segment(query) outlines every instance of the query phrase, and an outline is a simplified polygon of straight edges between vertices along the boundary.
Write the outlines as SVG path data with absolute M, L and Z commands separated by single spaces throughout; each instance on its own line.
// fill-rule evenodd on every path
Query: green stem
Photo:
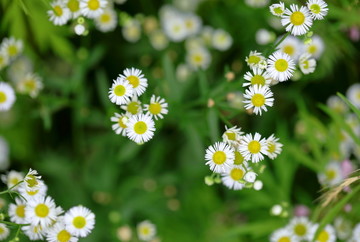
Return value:
M 11 222 L 0 220 L 0 224 L 1 223 L 12 226 L 27 226 L 31 224 L 19 224 Z
M 23 182 L 23 180 L 19 182 L 8 189 L 4 191 L 0 192 L 0 195 L 8 193 L 10 194 L 11 193 L 17 193 L 12 191 L 11 190 Z
M 220 118 L 229 128 L 233 126 L 230 122 L 231 121 L 228 121 L 226 117 L 217 109 L 218 114 Z

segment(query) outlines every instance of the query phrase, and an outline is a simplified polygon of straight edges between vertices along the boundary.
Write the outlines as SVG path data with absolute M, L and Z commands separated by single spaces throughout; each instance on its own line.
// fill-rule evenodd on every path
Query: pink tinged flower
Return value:
M 296 205 L 294 209 L 294 215 L 298 217 L 305 217 L 309 216 L 310 212 L 309 208 L 307 206 L 303 205 Z
M 343 176 L 345 178 L 349 176 L 354 170 L 354 167 L 350 160 L 344 160 L 345 161 L 342 161 L 340 166 L 341 166 L 342 177 Z

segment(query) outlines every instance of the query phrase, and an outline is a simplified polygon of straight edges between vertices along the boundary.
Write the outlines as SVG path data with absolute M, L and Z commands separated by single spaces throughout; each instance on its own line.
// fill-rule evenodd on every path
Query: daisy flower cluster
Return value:
M 207 147 L 205 156 L 206 164 L 214 172 L 212 176 L 206 178 L 206 183 L 211 184 L 217 181 L 221 175 L 221 182 L 227 187 L 234 190 L 240 190 L 244 188 L 252 188 L 258 175 L 257 170 L 261 170 L 258 163 L 265 159 L 265 155 L 271 159 L 275 159 L 282 151 L 282 144 L 278 142 L 280 140 L 273 135 L 267 138 L 262 138 L 259 133 L 251 134 L 245 134 L 240 130 L 242 129 L 235 126 L 231 128 L 224 127 L 227 129 L 222 136 L 223 140 Z
M 51 3 L 51 8 L 48 12 L 49 18 L 55 25 L 64 25 L 73 20 L 75 21 L 74 30 L 76 34 L 81 35 L 86 34 L 86 27 L 85 19 L 89 19 L 94 21 L 95 26 L 98 30 L 102 32 L 106 32 L 113 31 L 116 27 L 118 23 L 116 10 L 115 11 L 113 1 L 104 0 L 56 0 Z M 116 3 L 122 4 L 126 1 L 114 1 Z
M 111 102 L 119 105 L 124 112 L 121 114 L 115 113 L 111 120 L 113 123 L 112 128 L 116 134 L 120 134 L 127 137 L 133 141 L 139 144 L 149 141 L 153 137 L 155 129 L 155 124 L 154 120 L 163 119 L 168 112 L 168 105 L 163 97 L 153 95 L 151 96 L 150 103 L 144 104 L 138 98 L 145 92 L 148 85 L 148 82 L 141 70 L 133 68 L 129 69 L 128 68 L 114 80 L 109 92 L 109 98 Z
M 47 186 L 35 170 L 30 169 L 28 173 L 24 176 L 21 172 L 11 171 L 6 174 L 1 176 L 2 181 L 6 184 L 10 193 L 19 194 L 15 199 L 14 203 L 9 204 L 8 209 L 8 214 L 9 218 L 12 223 L 20 225 L 23 233 L 31 240 L 45 240 L 51 242 L 61 241 L 64 242 L 75 242 L 80 238 L 87 237 L 95 226 L 95 215 L 87 208 L 80 205 L 72 208 L 65 212 L 61 207 L 56 205 L 54 200 L 47 194 Z M 6 239 L 10 232 L 6 225 L 0 223 L 0 239 Z
M 139 241 L 159 241 L 159 239 L 157 236 L 157 229 L 155 224 L 148 220 L 145 220 L 137 224 L 136 229 L 136 233 Z M 133 233 L 132 228 L 128 225 L 123 225 L 117 229 L 117 238 L 121 241 L 133 241 Z

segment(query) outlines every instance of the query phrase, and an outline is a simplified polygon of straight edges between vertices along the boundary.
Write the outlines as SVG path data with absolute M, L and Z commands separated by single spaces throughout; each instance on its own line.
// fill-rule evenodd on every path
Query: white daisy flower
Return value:
M 273 134 L 268 138 L 267 139 L 267 147 L 268 147 L 267 151 L 267 155 L 270 159 L 274 159 L 281 153 L 282 149 L 282 144 L 278 142 L 279 138 L 276 138 Z
M 331 186 L 333 186 L 340 183 L 343 179 L 344 177 L 342 176 L 341 167 L 340 163 L 335 161 L 330 161 L 326 166 L 323 172 L 322 172 L 318 174 L 318 178 L 321 184 Z
M 114 9 L 110 8 L 105 8 L 103 12 L 99 16 L 94 19 L 95 25 L 99 31 L 106 32 L 113 31 L 116 27 L 118 22 L 117 21 L 117 15 Z
M 187 35 L 187 31 L 185 23 L 183 18 L 180 17 L 176 15 L 174 16 L 168 17 L 162 21 L 163 30 L 165 34 L 171 41 L 175 42 L 179 42 L 185 39 Z
M 335 230 L 332 225 L 326 225 L 324 229 L 318 234 L 317 238 L 314 238 L 315 236 L 316 231 L 319 225 L 317 224 L 315 224 L 311 229 L 311 233 L 310 238 L 315 242 L 335 242 L 336 240 Z
M 80 205 L 72 208 L 68 211 L 65 213 L 64 218 L 65 226 L 66 230 L 70 232 L 70 234 L 75 236 L 78 237 L 86 237 L 91 231 L 94 227 L 95 223 L 95 215 L 87 208 Z
M 352 233 L 352 226 L 351 222 L 343 217 L 339 216 L 340 217 L 336 217 L 334 221 L 334 227 L 338 238 L 345 241 L 347 239 L 349 239 Z M 357 238 L 360 240 L 360 234 Z
M 192 36 L 194 37 L 190 37 L 185 40 L 185 47 L 187 51 L 190 51 L 194 49 L 200 48 L 204 48 L 205 45 L 203 39 L 201 37 L 197 36 Z
M 39 91 L 43 88 L 42 78 L 36 74 L 34 73 L 27 73 L 17 84 L 17 88 L 18 92 L 24 94 L 28 94 L 33 98 L 34 98 L 38 95 Z
M 16 191 L 18 190 L 19 186 L 13 187 L 17 184 L 22 181 L 23 181 L 24 176 L 22 172 L 19 172 L 11 170 L 11 171 L 8 172 L 7 175 L 1 175 L 1 180 L 6 184 L 8 189 L 14 187 L 13 190 Z
M 248 55 L 245 60 L 246 61 L 248 66 L 252 69 L 257 68 L 266 69 L 266 65 L 264 66 L 263 67 L 263 62 L 267 63 L 266 62 L 266 60 L 264 56 L 262 56 L 262 53 L 258 52 L 256 50 L 254 51 L 250 51 L 249 57 Z
M 41 180 L 41 176 L 39 176 L 37 171 L 30 168 L 28 173 L 27 174 L 24 179 L 24 183 L 27 191 L 35 191 L 39 189 L 40 189 L 41 186 L 44 185 L 43 181 Z
M 19 193 L 27 200 L 31 200 L 36 198 L 45 196 L 47 191 L 47 186 L 42 182 L 41 181 L 42 185 L 37 189 L 27 190 L 26 185 L 23 183 L 20 184 L 18 188 Z
M 255 37 L 257 44 L 262 45 L 266 45 L 273 42 L 275 39 L 275 35 L 274 33 L 269 31 L 266 29 L 261 29 L 257 30 Z
M 127 103 L 125 105 L 121 105 L 120 108 L 126 111 L 127 115 L 130 116 L 138 114 L 141 114 L 143 110 L 142 111 L 141 101 L 139 101 L 137 95 L 133 96 L 131 100 Z
M 273 94 L 268 86 L 264 85 L 265 86 L 253 85 L 255 86 L 250 86 L 245 92 L 244 96 L 245 100 L 243 102 L 245 105 L 245 109 L 253 109 L 253 111 L 257 116 L 257 114 L 262 115 L 262 110 L 267 111 L 266 105 L 267 106 L 272 107 L 274 101 Z
M 121 77 L 119 77 L 113 82 L 112 86 L 109 91 L 109 98 L 111 102 L 116 104 L 119 105 L 125 104 L 131 100 L 129 99 L 133 96 L 134 90 L 133 85 L 130 84 L 129 81 Z
M 1 70 L 8 65 L 10 61 L 9 60 L 8 55 L 5 51 L 0 49 L 0 70 Z
M 312 224 L 307 217 L 293 217 L 289 223 L 288 228 L 299 241 L 308 240 L 312 239 L 311 238 L 310 235 L 311 237 L 310 231 L 311 233 Z
M 13 105 L 16 99 L 15 93 L 13 88 L 7 83 L 3 82 L 0 82 L 0 112 L 3 111 L 8 111 Z
M 23 55 L 21 55 L 13 61 L 9 67 L 8 66 L 7 73 L 9 78 L 12 82 L 16 83 L 22 79 L 25 73 L 33 72 L 33 68 L 34 69 L 32 61 L 27 57 Z
M 66 6 L 64 2 L 65 1 L 58 0 L 50 4 L 51 5 L 52 9 L 48 11 L 47 12 L 50 18 L 50 22 L 51 20 L 54 24 L 55 25 L 63 25 L 67 23 L 70 19 L 71 17 L 71 13 L 69 9 Z
M 210 166 L 210 170 L 211 170 L 216 173 L 222 173 L 227 171 L 233 164 L 235 158 L 234 149 L 230 146 L 227 144 L 223 142 L 216 142 L 215 144 L 210 146 L 206 149 L 205 160 L 207 161 L 205 164 Z
M 247 182 L 250 183 L 254 183 L 258 174 L 252 171 L 248 171 L 245 175 L 243 179 Z
M 158 96 L 152 95 L 151 99 L 150 100 L 150 104 L 145 104 L 144 107 L 144 111 L 148 111 L 147 112 L 146 114 L 158 120 L 158 118 L 163 119 L 163 115 L 166 115 L 168 112 L 168 105 L 165 100 L 165 99 Z
M 151 117 L 149 115 L 143 114 L 138 114 L 140 115 L 135 115 L 130 117 L 127 124 L 127 134 L 128 138 L 139 144 L 141 144 L 148 141 L 153 137 L 155 129 L 155 124 Z
M 186 32 L 186 36 L 192 36 L 198 34 L 200 31 L 202 26 L 202 22 L 200 17 L 196 15 L 191 13 L 188 13 L 183 16 Z
M 283 2 L 279 2 L 278 4 L 273 4 L 269 6 L 270 11 L 273 15 L 278 16 L 282 16 L 284 14 L 285 10 L 285 6 Z
M 199 69 L 203 69 L 204 70 L 208 68 L 211 62 L 211 56 L 209 52 L 206 48 L 202 47 L 197 48 L 193 49 L 192 49 L 188 51 L 186 56 L 186 60 L 190 67 L 195 70 Z
M 324 50 L 325 46 L 323 41 L 321 37 L 317 35 L 315 35 L 312 37 L 312 41 L 306 44 L 305 46 L 306 52 L 313 56 L 315 59 L 319 59 L 321 56 Z
M 213 31 L 212 40 L 212 46 L 216 49 L 222 51 L 228 50 L 231 46 L 233 42 L 233 40 L 230 34 L 222 29 L 217 29 Z
M 122 136 L 126 136 L 126 132 L 127 124 L 129 118 L 126 114 L 122 114 L 114 113 L 115 116 L 112 116 L 111 119 L 112 122 L 114 122 L 116 123 L 112 125 L 112 129 L 114 130 L 116 134 L 121 134 Z
M 290 11 L 289 9 L 285 9 L 285 11 L 283 15 L 282 14 L 281 24 L 286 27 L 286 31 L 296 36 L 298 35 L 302 35 L 308 32 L 309 29 L 312 25 L 313 21 L 308 10 L 305 6 L 301 6 L 299 10 L 299 7 L 295 4 L 291 4 L 290 7 Z
M 350 242 L 359 242 L 360 234 L 360 223 L 357 223 L 354 227 L 352 234 L 352 241 Z
M 23 49 L 23 42 L 20 40 L 16 40 L 15 38 L 11 37 L 9 38 L 4 38 L 1 44 L 0 52 L 4 51 L 11 62 L 11 60 L 13 60 L 22 53 Z
M 249 86 L 252 85 L 252 86 L 257 85 L 262 86 L 266 85 L 270 85 L 271 81 L 270 75 L 265 70 L 258 68 L 253 68 L 252 71 L 254 73 L 248 72 L 246 72 L 245 76 L 244 74 L 244 79 L 248 81 L 243 83 L 243 87 Z
M 328 6 L 326 2 L 322 0 L 308 0 L 307 2 L 307 6 L 311 14 L 311 17 L 315 20 L 321 20 L 327 15 L 328 11 Z
M 301 55 L 299 59 L 299 65 L 300 69 L 303 73 L 304 74 L 309 74 L 314 72 L 316 67 L 316 60 L 310 57 L 312 56 L 307 53 L 305 53 Z
M 22 229 L 23 233 L 31 240 L 44 240 L 45 233 L 47 228 L 44 228 L 40 225 L 30 225 L 26 226 L 23 226 Z
M 358 108 L 360 108 L 360 84 L 358 83 L 354 83 L 356 84 L 351 85 L 348 89 L 346 93 L 346 96 L 352 104 Z
M 125 40 L 130 41 L 128 42 L 134 43 L 136 42 L 140 39 L 141 35 L 141 24 L 138 20 L 134 19 L 131 19 L 126 21 L 122 29 L 122 34 Z
M 48 196 L 46 197 L 37 197 L 31 200 L 27 201 L 27 205 L 25 209 L 25 211 L 26 221 L 30 224 L 34 226 L 40 225 L 42 229 L 43 229 L 51 225 L 57 218 L 57 213 L 56 206 L 52 198 Z
M 179 64 L 176 69 L 176 79 L 180 82 L 185 82 L 190 77 L 192 73 L 192 69 L 189 66 L 189 65 L 182 63 L 183 64 Z
M 108 2 L 107 0 L 81 0 L 80 5 L 80 10 L 82 15 L 89 18 L 95 18 L 99 16 L 102 14 Z
M 291 231 L 286 228 L 280 228 L 272 233 L 270 237 L 270 242 L 298 242 L 298 241 L 295 237 L 291 232 Z
M 25 224 L 26 222 L 25 212 L 26 204 L 22 199 L 16 198 L 15 199 L 15 204 L 12 203 L 10 204 L 9 205 L 8 213 L 10 218 L 10 221 L 19 224 Z
M 2 223 L 0 223 L 0 239 L 1 241 L 7 239 L 10 233 L 10 231 L 6 225 Z
M 280 52 L 287 54 L 294 60 L 296 61 L 303 52 L 303 43 L 296 37 L 289 35 L 291 36 L 288 36 L 281 42 L 277 48 Z
M 132 86 L 134 90 L 134 95 L 135 93 L 138 97 L 139 96 L 144 93 L 148 85 L 148 82 L 141 70 L 134 68 L 126 68 L 123 73 L 123 75 L 120 74 L 120 77 L 127 80 Z
M 69 10 L 72 18 L 74 19 L 78 18 L 81 14 L 80 7 L 80 0 L 67 0 L 66 2 L 66 6 Z
M 156 234 L 156 227 L 154 224 L 147 220 L 145 220 L 138 224 L 136 230 L 137 230 L 137 234 L 140 240 L 146 241 L 150 241 L 150 240 L 154 239 L 154 238 Z
M 64 221 L 57 221 L 47 232 L 46 238 L 48 242 L 77 242 L 78 240 L 78 238 L 73 235 L 65 228 L 65 224 Z
M 161 50 L 165 49 L 168 45 L 169 43 L 168 39 L 162 30 L 156 30 L 152 32 L 151 32 L 149 36 L 150 42 L 152 46 L 155 50 Z
M 264 155 L 267 155 L 267 143 L 265 138 L 261 139 L 261 135 L 259 133 L 255 133 L 254 137 L 253 138 L 252 134 L 247 134 L 243 137 L 243 141 L 239 146 L 239 150 L 243 156 L 246 160 L 250 160 L 254 163 L 258 163 L 258 162 L 263 160 L 264 159 Z
M 242 166 L 239 166 L 233 165 L 224 173 L 222 173 L 222 177 L 221 179 L 223 184 L 230 189 L 235 190 L 240 190 L 244 188 L 245 184 L 246 183 L 242 182 L 243 179 L 246 172 Z
M 0 171 L 3 171 L 8 169 L 9 165 L 9 148 L 8 144 L 5 139 L 3 139 L 0 135 Z
M 227 143 L 232 146 L 236 146 L 240 141 L 241 136 L 244 134 L 241 130 L 241 128 L 237 128 L 236 126 L 229 128 L 228 129 L 226 125 L 225 127 L 226 131 L 224 132 L 222 136 L 223 142 Z
M 295 65 L 293 60 L 291 59 L 289 55 L 286 54 L 279 51 L 277 51 L 270 56 L 269 55 L 267 72 L 269 73 L 270 77 L 278 81 L 282 82 L 288 80 L 292 75 L 295 69 Z
M 339 97 L 334 95 L 332 95 L 327 99 L 326 103 L 328 107 L 337 112 L 343 114 L 347 113 L 349 109 L 345 102 Z

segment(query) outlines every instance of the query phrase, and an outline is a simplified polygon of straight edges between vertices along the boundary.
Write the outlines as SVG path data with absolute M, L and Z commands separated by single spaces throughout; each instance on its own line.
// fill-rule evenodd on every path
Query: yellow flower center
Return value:
M 316 53 L 317 49 L 318 48 L 314 45 L 310 45 L 308 48 L 308 52 L 311 54 L 312 54 Z
M 127 127 L 123 121 L 124 118 L 127 118 L 125 117 L 121 117 L 118 119 L 118 123 L 120 127 L 124 129 L 127 128 Z
M 334 170 L 327 170 L 325 173 L 326 176 L 328 180 L 333 180 L 336 176 L 336 171 Z
M 250 142 L 249 142 L 248 146 L 248 150 L 253 154 L 259 153 L 259 152 L 261 148 L 261 146 L 259 142 L 255 140 L 254 140 Z
M 235 141 L 236 139 L 236 134 L 233 132 L 226 132 L 225 134 L 229 140 Z
M 160 114 L 161 112 L 161 108 L 162 110 L 160 103 L 151 103 L 149 106 L 149 112 L 154 115 Z
M 36 195 L 39 191 L 40 190 L 35 190 L 33 191 L 26 191 L 28 195 L 32 196 Z
M 95 11 L 93 10 L 97 10 L 100 6 L 99 0 L 89 0 L 88 3 L 88 7 L 89 9 Z
M 230 173 L 230 177 L 234 180 L 238 181 L 239 180 L 243 177 L 244 173 L 243 170 L 242 170 L 238 168 L 233 168 L 235 169 L 232 169 Z
M 79 1 L 77 0 L 69 0 L 67 4 L 67 5 L 71 12 L 76 12 L 80 9 L 79 5 Z
M 290 238 L 286 236 L 285 237 L 281 237 L 278 241 L 279 242 L 291 242 Z
M 292 24 L 298 26 L 298 25 L 302 25 L 305 21 L 305 16 L 302 12 L 298 11 L 296 11 L 292 13 L 290 17 L 290 20 Z
M 110 15 L 106 13 L 105 13 L 101 15 L 100 20 L 100 21 L 104 23 L 108 23 L 111 19 Z
M 216 151 L 213 155 L 212 159 L 215 164 L 219 165 L 223 164 L 226 160 L 226 156 L 225 152 L 221 151 Z
M 57 5 L 53 7 L 55 15 L 59 17 L 63 15 L 63 11 L 61 6 Z
M 28 177 L 26 180 L 26 182 L 28 186 L 28 187 L 32 188 L 37 186 L 39 184 L 35 176 L 31 175 L 26 176 Z
M 139 103 L 135 101 L 134 102 L 130 102 L 127 106 L 127 111 L 134 115 L 138 113 L 139 109 Z
M 244 158 L 241 154 L 240 152 L 236 151 L 235 150 L 235 155 L 234 164 L 237 165 L 241 165 L 243 163 L 244 159 Z
M 19 179 L 15 177 L 15 178 L 10 179 L 10 183 L 11 185 L 15 185 L 21 181 Z
M 48 206 L 45 204 L 40 204 L 36 206 L 35 209 L 35 215 L 39 217 L 44 218 L 48 216 L 49 212 L 50 211 Z
M 319 242 L 326 242 L 328 241 L 330 237 L 327 231 L 325 230 L 323 230 L 319 235 L 317 239 Z
M 145 226 L 140 229 L 142 230 L 140 230 L 142 235 L 148 235 L 152 232 L 151 231 L 149 227 L 145 227 Z
M 310 7 L 311 12 L 315 14 L 319 14 L 321 11 L 321 7 L 317 4 L 312 4 Z
M 16 211 L 15 212 L 18 217 L 24 218 L 25 216 L 25 205 L 19 205 L 16 207 Z
M 17 55 L 18 53 L 18 49 L 16 45 L 10 45 L 8 48 L 8 53 L 10 57 L 13 56 Z
M 197 54 L 193 56 L 193 61 L 197 64 L 199 64 L 203 62 L 203 57 L 201 55 Z
M 299 236 L 304 236 L 306 234 L 307 230 L 305 225 L 301 224 L 297 224 L 294 229 L 295 234 Z
M 283 47 L 283 52 L 289 55 L 290 56 L 292 56 L 295 52 L 295 48 L 291 45 L 287 45 Z
M 143 121 L 139 121 L 134 125 L 134 129 L 135 133 L 140 134 L 140 135 L 145 133 L 148 129 L 147 124 Z
M 85 227 L 86 223 L 86 219 L 82 216 L 78 216 L 73 219 L 73 224 L 75 228 L 80 229 L 84 227 Z
M 0 103 L 4 103 L 7 99 L 7 97 L 5 93 L 1 91 L 0 92 Z
M 57 240 L 60 242 L 68 242 L 71 238 L 71 234 L 67 231 L 65 230 L 63 230 L 59 232 L 57 236 Z
M 284 59 L 278 59 L 275 63 L 275 69 L 280 72 L 283 72 L 287 70 L 288 68 L 288 62 Z
M 248 63 L 252 64 L 256 64 L 260 62 L 261 58 L 258 56 L 250 56 L 248 59 Z
M 35 89 L 36 89 L 36 84 L 35 80 L 29 79 L 31 80 L 26 80 L 24 83 L 25 88 L 29 91 L 31 91 Z
M 270 153 L 274 153 L 276 149 L 275 143 L 271 142 L 272 143 L 268 143 L 268 152 Z
M 122 85 L 118 85 L 114 88 L 114 92 L 116 96 L 123 96 L 126 92 L 126 90 L 124 86 Z
M 194 25 L 193 22 L 194 21 L 188 20 L 184 22 L 186 23 L 185 24 L 188 29 L 192 29 Z
M 253 85 L 257 85 L 255 84 L 260 85 L 265 85 L 265 78 L 261 75 L 254 75 L 251 79 L 251 84 Z
M 265 103 L 265 97 L 261 94 L 254 94 L 252 98 L 251 99 L 252 104 L 256 107 L 260 107 L 264 105 Z
M 283 14 L 284 11 L 283 10 L 281 7 L 277 7 L 272 10 L 276 13 L 275 14 L 281 15 L 282 14 Z
M 304 69 L 308 69 L 309 67 L 309 61 L 307 60 L 303 61 L 302 64 Z
M 138 77 L 136 76 L 131 75 L 126 78 L 133 87 L 134 88 L 138 87 L 140 83 L 140 81 Z

